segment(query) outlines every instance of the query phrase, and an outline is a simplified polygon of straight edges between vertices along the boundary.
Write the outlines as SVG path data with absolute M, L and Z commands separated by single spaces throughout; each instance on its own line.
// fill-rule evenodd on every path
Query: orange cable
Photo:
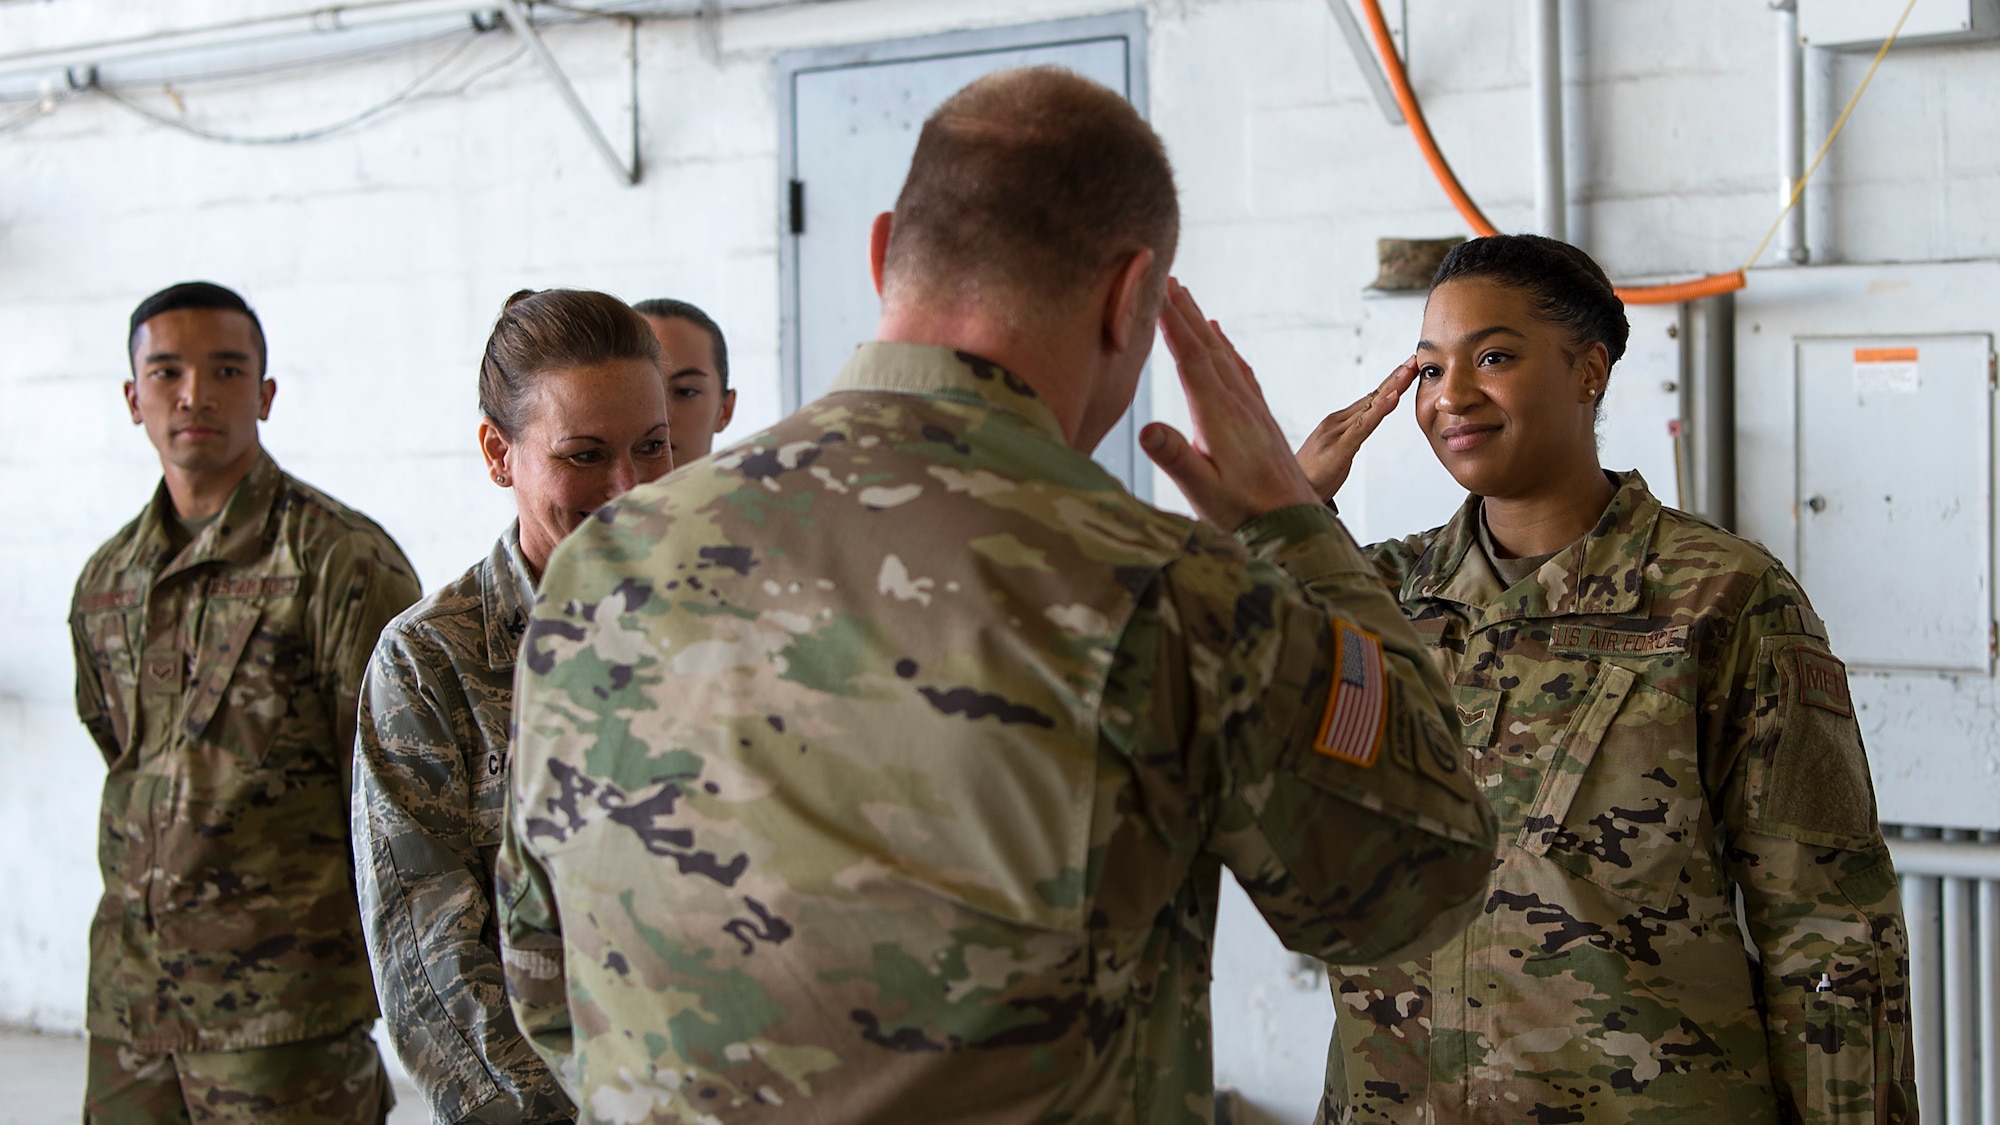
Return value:
M 1454 207 L 1479 236 L 1484 237 L 1499 233 L 1467 194 L 1437 146 L 1408 81 L 1408 77 L 1396 50 L 1378 0 L 1360 0 L 1393 92 L 1422 154 Z M 1615 287 L 1620 298 L 1630 304 L 1669 304 L 1726 293 L 1743 288 L 1747 282 L 1743 269 L 1682 282 L 1662 285 Z
M 1488 237 L 1499 233 L 1465 192 L 1434 140 L 1422 111 L 1409 85 L 1407 75 L 1396 51 L 1384 16 L 1377 0 L 1360 0 L 1397 101 L 1418 146 L 1453 205 L 1479 236 Z

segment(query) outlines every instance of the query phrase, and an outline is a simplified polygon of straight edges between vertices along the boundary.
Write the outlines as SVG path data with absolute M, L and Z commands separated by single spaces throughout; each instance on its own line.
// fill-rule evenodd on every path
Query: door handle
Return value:
M 1827 502 L 1823 495 L 1815 495 L 1806 500 L 1806 505 L 1810 510 L 1816 514 L 1824 511 L 1827 505 Z

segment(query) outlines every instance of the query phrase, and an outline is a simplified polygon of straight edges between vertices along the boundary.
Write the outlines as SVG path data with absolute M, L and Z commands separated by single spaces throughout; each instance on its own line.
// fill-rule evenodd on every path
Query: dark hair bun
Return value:
M 528 421 L 529 392 L 537 378 L 550 370 L 629 359 L 659 360 L 659 344 L 645 320 L 621 300 L 600 292 L 570 289 L 520 290 L 508 298 L 488 339 L 481 361 L 478 386 L 481 413 L 503 433 L 515 436 Z
M 1626 351 L 1630 330 L 1623 303 L 1603 269 L 1584 251 L 1567 243 L 1537 235 L 1496 235 L 1467 241 L 1451 249 L 1432 278 L 1431 289 L 1456 279 L 1484 278 L 1528 293 L 1539 316 L 1563 328 L 1578 346 L 1603 343 L 1613 366 Z

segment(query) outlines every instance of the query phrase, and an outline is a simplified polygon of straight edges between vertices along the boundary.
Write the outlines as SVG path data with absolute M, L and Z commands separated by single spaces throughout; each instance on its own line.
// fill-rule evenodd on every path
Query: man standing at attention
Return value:
M 360 680 L 381 627 L 420 595 L 414 572 L 396 544 L 373 522 L 285 474 L 260 447 L 258 429 L 275 396 L 261 323 L 238 294 L 221 286 L 193 281 L 159 291 L 130 317 L 127 406 L 158 452 L 164 478 L 147 508 L 94 554 L 78 583 L 72 610 L 79 715 L 108 763 L 98 851 L 106 888 L 91 928 L 85 1122 L 380 1123 L 394 1100 L 369 1030 L 377 1011 L 352 880 L 346 798 Z
M 507 972 L 519 1022 L 591 1122 L 1201 1122 L 1213 1109 L 1207 998 L 1219 877 L 1228 866 L 1287 945 L 1330 961 L 1373 961 L 1437 946 L 1475 910 L 1494 848 L 1493 820 L 1460 768 L 1456 719 L 1416 633 L 1297 467 L 1248 370 L 1167 274 L 1179 233 L 1175 188 L 1162 143 L 1122 98 L 1067 71 L 1034 68 L 981 78 L 927 121 L 895 212 L 877 219 L 870 252 L 884 307 L 877 342 L 860 348 L 827 396 L 748 442 L 616 501 L 554 554 L 520 659 L 513 811 L 498 873 Z M 1139 502 L 1087 455 L 1131 403 L 1157 324 L 1164 325 L 1193 408 L 1195 439 L 1149 426 L 1144 444 L 1204 516 L 1198 524 Z
M 700 308 L 688 302 L 669 298 L 656 298 L 639 301 L 632 307 L 646 319 L 661 347 L 661 368 L 667 384 L 673 464 L 682 467 L 709 455 L 715 437 L 731 423 L 736 403 L 736 392 L 729 387 L 727 343 L 719 326 Z

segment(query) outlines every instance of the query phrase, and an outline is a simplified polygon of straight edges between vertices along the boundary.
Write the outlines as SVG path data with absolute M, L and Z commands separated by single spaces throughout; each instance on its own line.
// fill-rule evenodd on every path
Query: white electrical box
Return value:
M 1902 4 L 1894 0 L 1796 0 L 1800 40 L 1807 46 L 1851 50 L 1878 50 L 1902 13 Z M 1898 45 L 1952 42 L 2000 36 L 2000 0 L 1917 0 L 1897 40 Z
M 1841 657 L 1854 669 L 1991 673 L 1992 468 L 1989 369 L 1991 336 L 1799 338 L 1796 345 L 1798 420 L 1798 577 L 1837 634 Z
M 1737 511 L 1739 532 L 1764 544 L 1794 572 L 1826 625 L 1834 654 L 1846 662 L 1884 822 L 1972 829 L 2000 829 L 2000 689 L 1993 658 L 1998 605 L 1994 591 L 1996 463 L 1993 454 L 1994 340 L 2000 333 L 2000 262 L 1805 267 L 1753 271 L 1736 302 Z
M 1633 306 L 1626 307 L 1632 330 L 1625 355 L 1613 369 L 1599 426 L 1600 461 L 1608 470 L 1638 469 L 1656 495 L 1671 507 L 1681 505 L 1676 440 L 1669 426 L 1681 419 L 1683 378 L 1678 306 Z M 1352 480 L 1339 496 L 1344 521 L 1363 543 L 1426 531 L 1451 519 L 1466 495 L 1439 462 L 1414 421 L 1414 389 L 1361 450 Z M 1341 406 L 1377 384 L 1412 353 L 1421 334 L 1425 294 L 1370 293 L 1365 300 L 1360 352 L 1362 371 L 1352 385 L 1359 389 L 1340 401 Z

